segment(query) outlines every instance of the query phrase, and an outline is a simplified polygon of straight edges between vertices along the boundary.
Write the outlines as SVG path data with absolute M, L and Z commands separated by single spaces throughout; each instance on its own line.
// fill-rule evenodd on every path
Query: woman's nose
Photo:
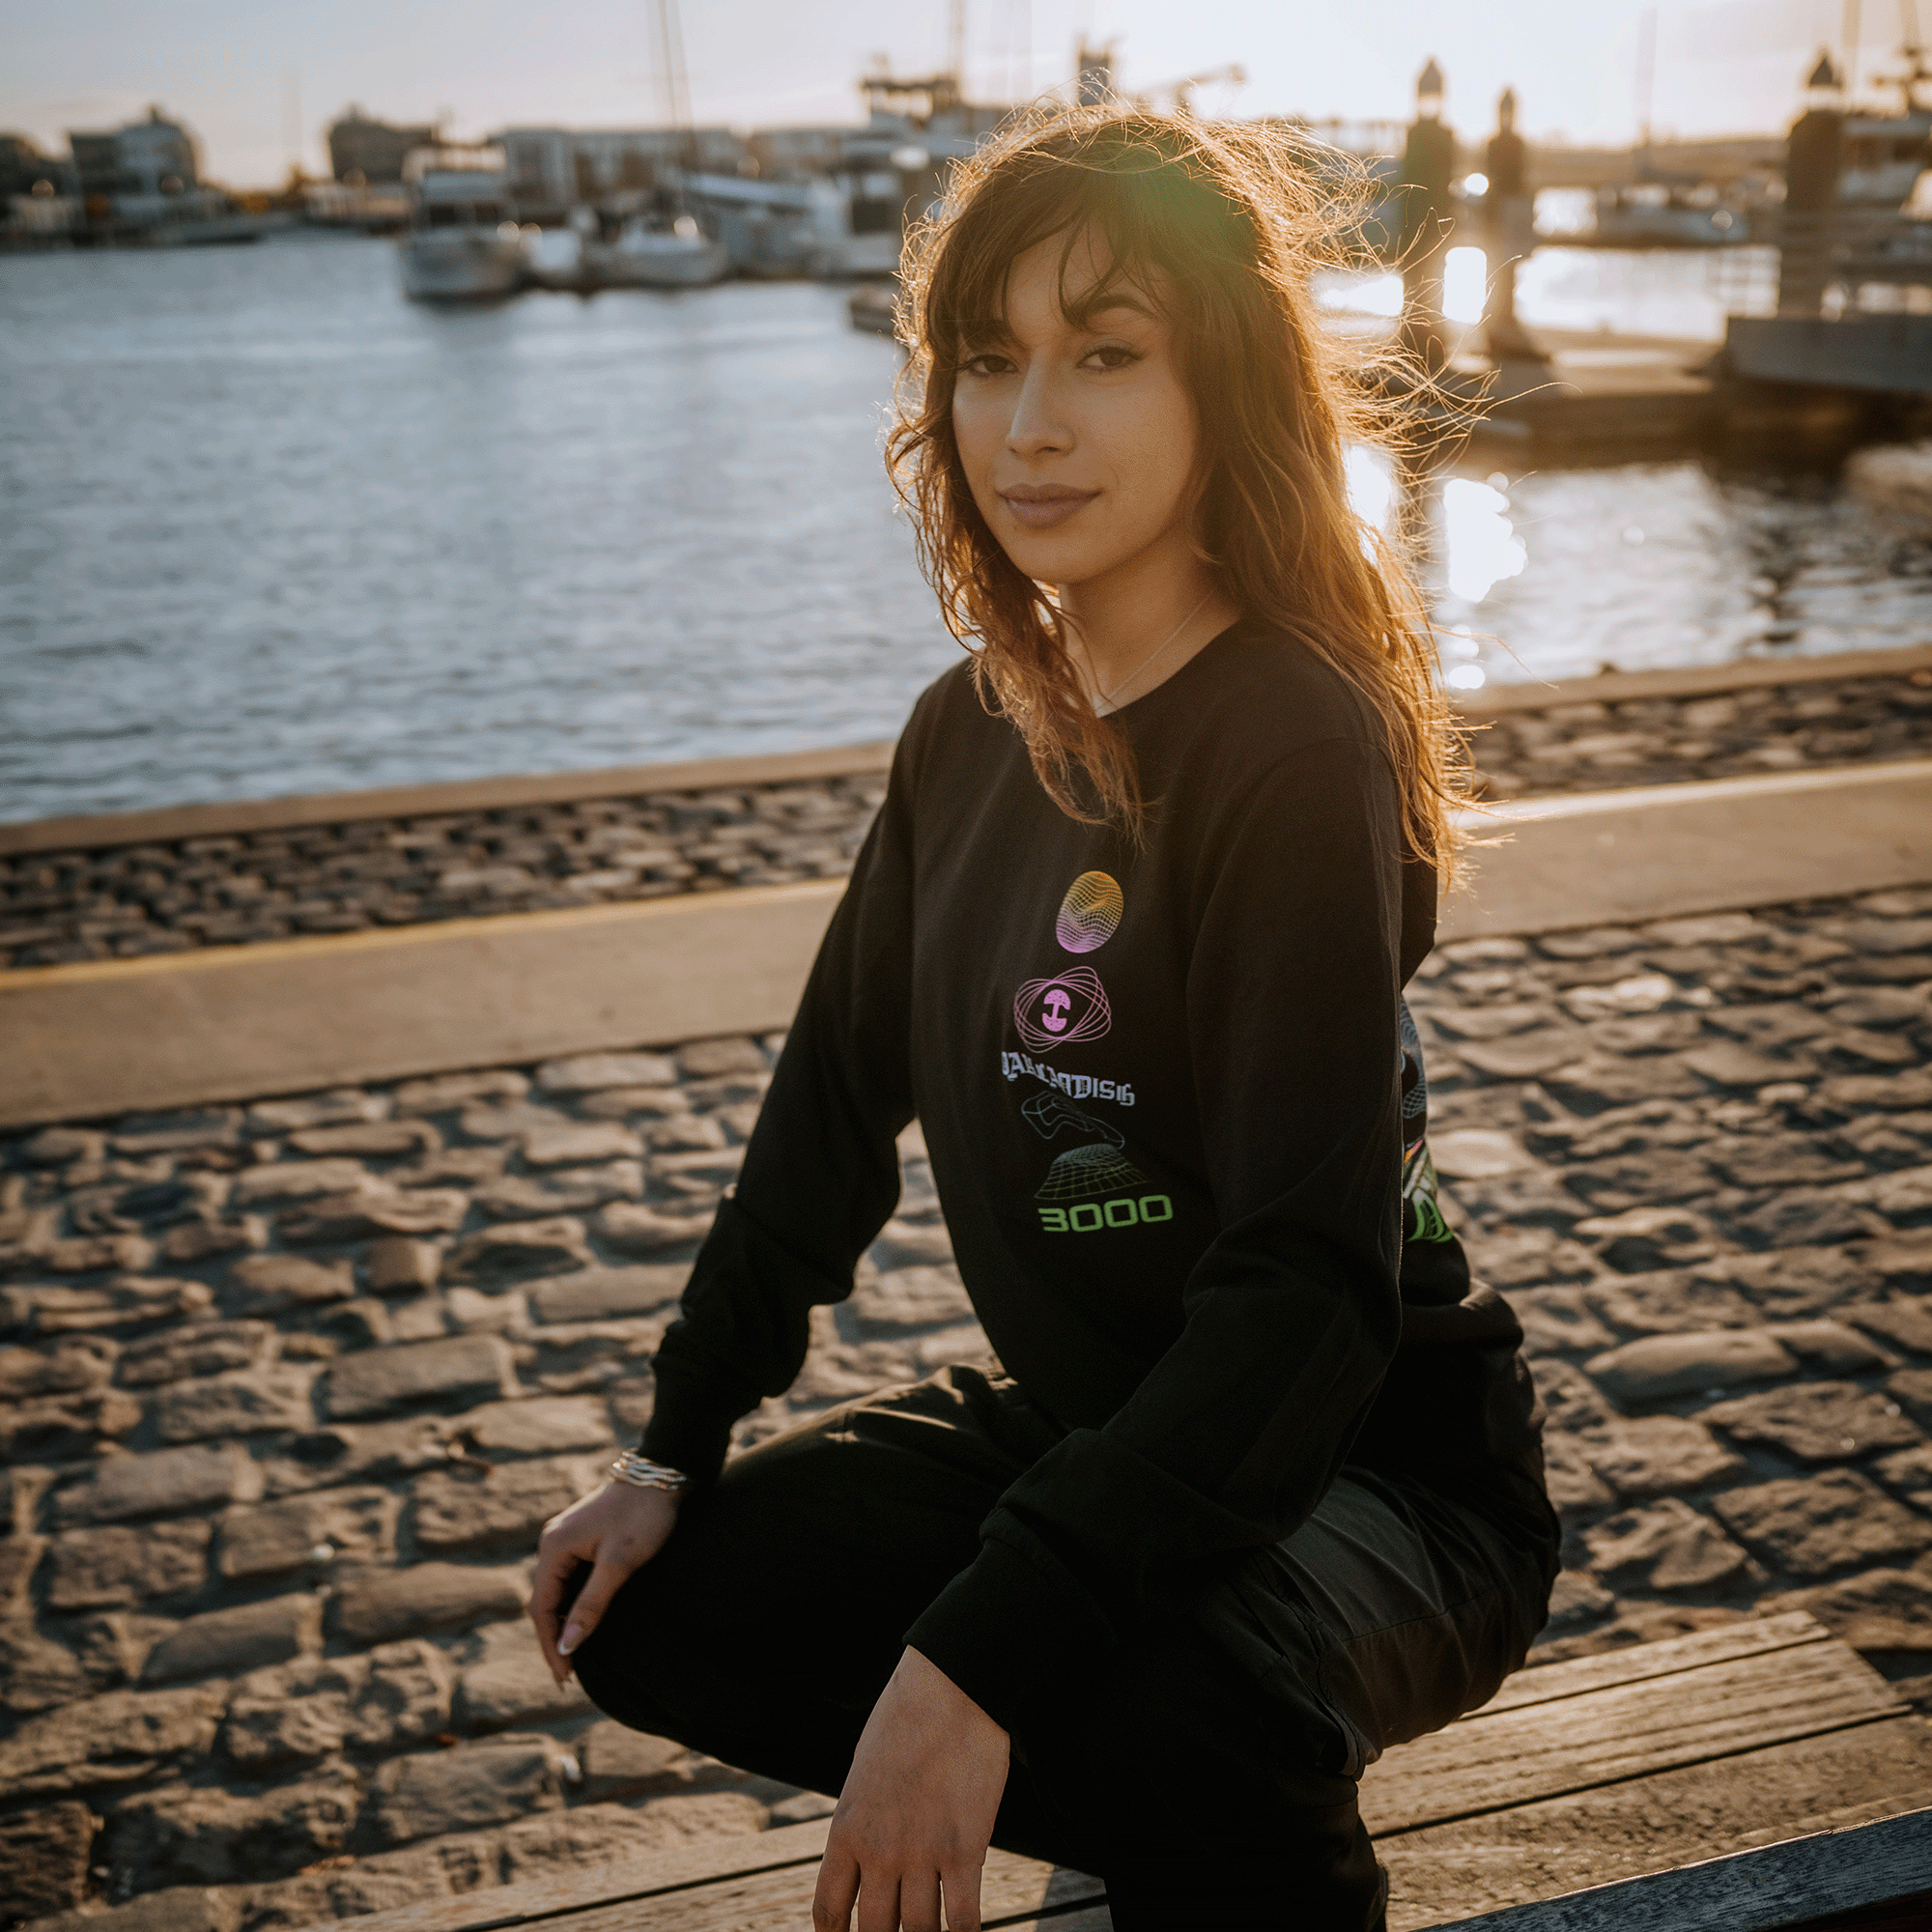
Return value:
M 1023 377 L 1007 435 L 1007 447 L 1016 455 L 1029 456 L 1070 448 L 1073 438 L 1063 408 L 1059 384 L 1054 382 L 1051 372 L 1036 364 Z

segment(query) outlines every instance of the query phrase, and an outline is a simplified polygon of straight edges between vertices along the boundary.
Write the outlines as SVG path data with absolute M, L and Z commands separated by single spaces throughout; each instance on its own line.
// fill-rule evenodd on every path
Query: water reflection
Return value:
M 387 246 L 350 244 L 14 259 L 0 279 L 0 818 L 848 742 L 894 732 L 920 688 L 954 659 L 880 470 L 877 424 L 896 368 L 892 344 L 849 329 L 838 289 L 731 283 L 679 297 L 532 298 L 480 314 L 435 316 L 401 301 Z M 1404 488 L 1370 451 L 1349 457 L 1350 493 L 1367 523 L 1415 533 L 1449 677 L 1458 684 L 1897 643 L 1932 636 L 1932 544 L 1887 534 L 1823 476 L 1720 472 L 1690 462 L 1501 474 L 1492 455 Z M 1317 292 L 1396 310 L 1400 284 L 1373 276 Z M 1625 270 L 1596 256 L 1599 291 Z
M 1506 513 L 1510 499 L 1494 484 L 1453 475 L 1442 482 L 1440 493 L 1440 524 L 1443 584 L 1449 600 L 1473 606 L 1482 602 L 1498 582 L 1522 574 L 1528 554 Z
M 1487 681 L 1587 675 L 1607 667 L 1635 669 L 1721 662 L 1741 656 L 1783 657 L 1919 643 L 1932 629 L 1932 533 L 1914 536 L 1880 523 L 1826 475 L 1724 469 L 1688 461 L 1479 477 L 1452 472 L 1420 484 L 1415 516 L 1422 576 L 1437 624 L 1478 645 L 1450 674 L 1451 684 L 1469 689 Z
M 1473 473 L 1478 460 L 1431 474 L 1398 470 L 1380 451 L 1355 446 L 1345 459 L 1349 498 L 1358 517 L 1382 535 L 1406 539 L 1437 631 L 1448 685 L 1471 691 L 1491 682 L 1589 675 L 1607 667 L 1631 669 L 1919 643 L 1932 632 L 1932 533 L 1890 526 L 1842 493 L 1831 474 L 1730 469 L 1692 460 L 1598 469 Z

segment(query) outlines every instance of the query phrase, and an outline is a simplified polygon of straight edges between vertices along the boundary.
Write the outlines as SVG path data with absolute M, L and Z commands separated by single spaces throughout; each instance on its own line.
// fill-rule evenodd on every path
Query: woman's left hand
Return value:
M 835 1813 L 813 1904 L 814 1932 L 849 1932 L 855 1898 L 862 1932 L 979 1932 L 980 1871 L 1009 1773 L 1009 1735 L 929 1661 L 909 1647 L 869 1716 Z

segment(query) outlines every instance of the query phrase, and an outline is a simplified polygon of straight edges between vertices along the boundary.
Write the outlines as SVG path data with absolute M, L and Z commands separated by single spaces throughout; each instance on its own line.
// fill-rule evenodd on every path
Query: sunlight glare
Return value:
M 1350 506 L 1365 526 L 1387 535 L 1394 505 L 1395 488 L 1394 470 L 1385 453 L 1361 443 L 1349 446 L 1345 458 L 1345 487 Z M 1364 546 L 1372 556 L 1374 548 Z
M 1443 486 L 1442 505 L 1446 564 L 1446 586 L 1451 594 L 1471 604 L 1480 603 L 1497 582 L 1521 574 L 1528 558 L 1525 546 L 1505 515 L 1509 499 L 1488 484 L 1464 478 L 1450 478 Z
M 1329 271 L 1315 278 L 1314 293 L 1319 306 L 1348 313 L 1392 319 L 1402 314 L 1403 298 L 1402 276 L 1396 271 L 1369 275 L 1352 271 Z
M 1454 323 L 1478 324 L 1483 319 L 1488 276 L 1487 259 L 1484 249 L 1474 246 L 1458 246 L 1448 250 L 1444 259 L 1442 306 L 1444 317 Z

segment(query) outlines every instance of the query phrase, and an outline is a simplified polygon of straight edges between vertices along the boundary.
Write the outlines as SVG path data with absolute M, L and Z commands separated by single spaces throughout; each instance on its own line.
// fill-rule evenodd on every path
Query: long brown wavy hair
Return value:
M 1063 106 L 1027 115 L 954 169 L 942 204 L 907 238 L 899 328 L 908 356 L 887 442 L 888 469 L 914 521 L 923 564 L 952 633 L 972 650 L 981 696 L 1022 730 L 1039 781 L 1068 815 L 1143 836 L 1146 811 L 1129 746 L 1111 719 L 1096 717 L 1066 652 L 1066 623 L 1048 591 L 1013 565 L 976 507 L 952 426 L 952 393 L 969 328 L 1002 314 L 1010 267 L 1035 244 L 1060 237 L 1062 301 L 1072 311 L 1100 288 L 1129 280 L 1163 311 L 1202 430 L 1190 498 L 1196 551 L 1246 619 L 1294 636 L 1364 695 L 1383 724 L 1409 849 L 1447 874 L 1454 867 L 1451 807 L 1462 794 L 1461 748 L 1449 729 L 1428 613 L 1395 548 L 1351 509 L 1344 457 L 1350 442 L 1388 447 L 1402 433 L 1352 350 L 1318 324 L 1309 280 L 1315 268 L 1359 259 L 1367 180 L 1347 157 L 1289 129 L 1253 124 L 1207 126 L 1187 118 Z M 1086 238 L 1103 268 L 1093 288 L 1068 289 L 1069 267 Z

